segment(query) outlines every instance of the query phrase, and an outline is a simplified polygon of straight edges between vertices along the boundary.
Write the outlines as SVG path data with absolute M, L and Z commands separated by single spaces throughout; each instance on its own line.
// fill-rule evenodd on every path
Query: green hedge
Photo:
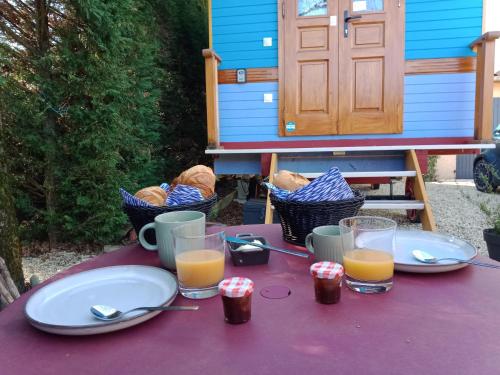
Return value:
M 20 19 L 17 26 L 32 36 L 33 45 L 16 44 L 6 29 L 13 26 L 0 20 L 0 64 L 4 68 L 0 80 L 0 100 L 6 132 L 6 143 L 9 171 L 13 177 L 18 215 L 25 239 L 43 239 L 105 243 L 117 240 L 124 232 L 127 220 L 121 210 L 118 189 L 121 185 L 132 192 L 140 187 L 159 183 L 176 174 L 187 165 L 198 162 L 205 145 L 202 48 L 206 46 L 206 5 L 204 1 L 116 0 L 69 0 L 50 2 L 52 8 L 32 10 L 36 13 L 45 12 L 51 22 L 46 28 L 48 36 L 44 43 L 43 24 L 33 25 Z M 183 154 L 189 154 L 191 161 L 183 160 Z

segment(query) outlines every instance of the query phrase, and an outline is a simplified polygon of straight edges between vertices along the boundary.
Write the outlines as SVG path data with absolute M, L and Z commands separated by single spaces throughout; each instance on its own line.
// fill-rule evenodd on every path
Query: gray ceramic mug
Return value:
M 343 260 L 343 249 L 339 226 L 333 225 L 315 227 L 312 232 L 306 236 L 305 243 L 306 247 L 314 256 L 316 261 L 329 261 L 342 264 Z
M 174 243 L 172 229 L 185 225 L 189 227 L 189 234 L 196 236 L 200 236 L 205 234 L 205 225 L 206 217 L 204 213 L 196 211 L 175 211 L 162 214 L 156 216 L 153 223 L 150 223 L 141 228 L 139 235 L 139 243 L 147 250 L 153 251 L 158 250 L 159 256 L 162 264 L 167 268 L 171 270 L 176 270 L 174 248 Z M 151 227 L 155 230 L 157 245 L 150 244 L 144 237 L 144 232 Z

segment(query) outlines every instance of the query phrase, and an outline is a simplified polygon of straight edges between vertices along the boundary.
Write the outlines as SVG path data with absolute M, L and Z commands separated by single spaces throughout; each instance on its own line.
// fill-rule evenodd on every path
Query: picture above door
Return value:
M 401 133 L 402 129 L 404 62 L 404 0 L 283 0 L 280 40 L 280 101 L 281 135 L 373 134 L 378 133 Z
M 324 0 L 297 0 L 298 17 L 309 16 L 326 16 L 328 13 L 328 1 Z

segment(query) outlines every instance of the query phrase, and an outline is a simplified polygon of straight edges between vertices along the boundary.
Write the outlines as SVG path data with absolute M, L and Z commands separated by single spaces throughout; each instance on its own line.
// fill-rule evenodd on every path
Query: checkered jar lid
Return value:
M 254 285 L 253 281 L 247 278 L 239 277 L 233 277 L 221 281 L 218 285 L 219 293 L 223 296 L 235 298 L 240 297 L 248 296 L 253 293 Z
M 310 270 L 311 275 L 318 278 L 325 279 L 333 279 L 337 276 L 342 277 L 344 273 L 344 269 L 342 265 L 338 263 L 331 262 L 325 261 L 321 261 L 323 262 L 318 262 L 311 265 Z

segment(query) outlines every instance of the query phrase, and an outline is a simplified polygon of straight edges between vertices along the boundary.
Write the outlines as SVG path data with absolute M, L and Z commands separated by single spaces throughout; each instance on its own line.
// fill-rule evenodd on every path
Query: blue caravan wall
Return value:
M 255 0 L 251 1 L 235 0 L 212 0 L 212 21 L 213 47 L 223 60 L 218 69 L 255 68 L 269 68 L 278 66 L 278 27 L 277 0 Z M 406 0 L 406 59 L 415 59 L 461 57 L 473 55 L 468 45 L 482 33 L 482 0 Z M 271 37 L 274 44 L 270 47 L 263 47 L 262 41 L 263 37 Z
M 365 139 L 473 138 L 474 133 L 475 73 L 462 73 L 418 74 L 405 76 L 404 91 L 403 133 L 399 134 L 375 134 L 331 136 L 279 136 L 279 102 L 278 81 L 241 84 L 219 84 L 219 103 L 220 139 L 222 143 L 253 142 Z M 278 0 L 212 0 L 212 24 L 213 48 L 222 58 L 219 70 L 243 68 L 276 68 L 278 64 L 278 16 Z M 407 60 L 466 57 L 474 55 L 468 45 L 482 34 L 483 0 L 406 0 L 405 37 L 405 55 Z M 262 39 L 271 37 L 273 41 L 272 46 L 264 48 Z M 263 102 L 264 94 L 272 94 L 273 102 Z M 259 163 L 256 158 L 246 167 L 253 168 Z
M 473 56 L 474 54 L 469 47 L 470 43 L 482 33 L 482 20 L 483 0 L 446 0 L 442 1 L 430 0 L 406 0 L 406 30 L 405 37 L 406 59 L 443 58 Z
M 402 134 L 395 134 L 336 136 L 308 136 L 278 137 L 278 86 L 277 82 L 219 85 L 220 142 L 247 142 L 293 140 L 373 139 L 380 138 L 423 138 L 446 137 L 472 137 L 474 129 L 475 73 L 415 75 L 405 77 L 404 113 L 404 130 Z M 273 103 L 264 103 L 263 99 L 264 92 L 273 94 Z
M 278 29 L 277 0 L 255 0 L 251 2 L 238 0 L 212 0 L 212 21 L 213 47 L 223 60 L 218 69 L 273 67 L 278 67 Z M 270 47 L 263 47 L 263 37 L 272 37 L 274 44 Z

